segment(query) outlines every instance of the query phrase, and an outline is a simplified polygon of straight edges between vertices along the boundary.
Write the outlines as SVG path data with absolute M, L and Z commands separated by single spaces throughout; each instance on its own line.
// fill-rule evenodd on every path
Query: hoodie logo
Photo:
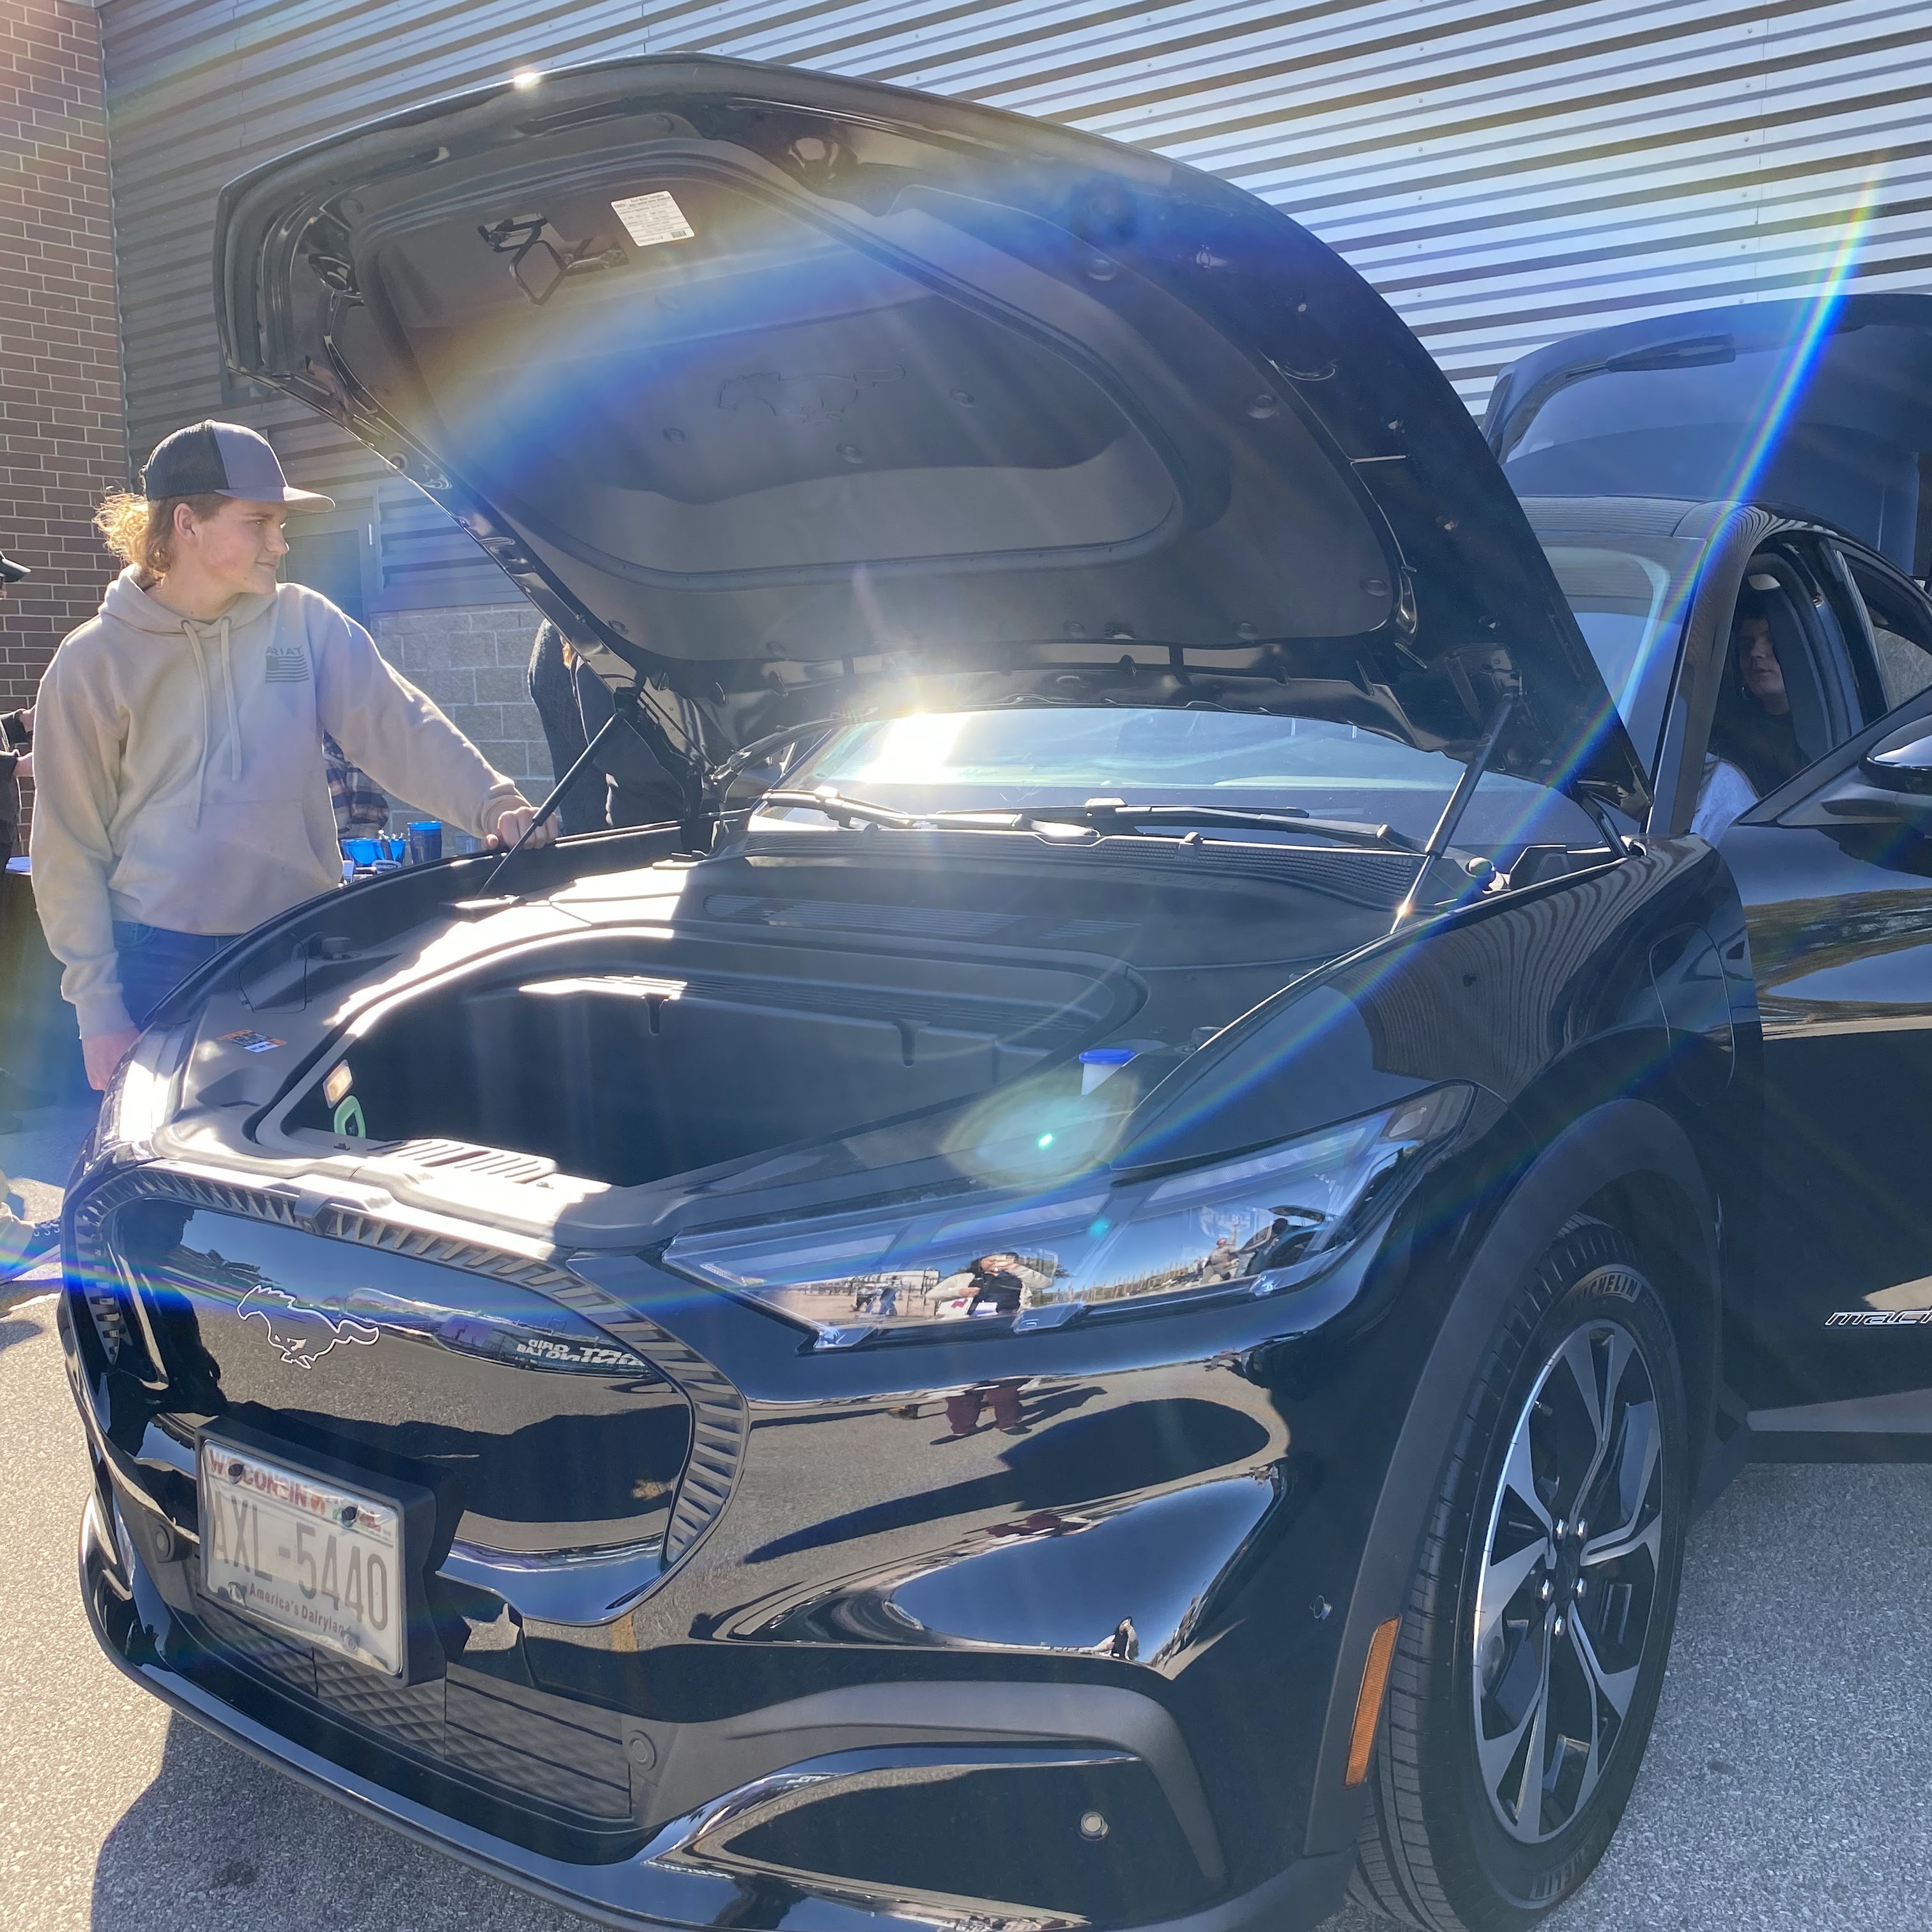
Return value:
M 380 1330 L 372 1324 L 350 1318 L 334 1316 L 321 1309 L 298 1304 L 292 1295 L 281 1288 L 258 1285 L 250 1288 L 237 1307 L 239 1318 L 262 1319 L 284 1364 L 312 1368 L 316 1361 L 338 1345 L 371 1346 L 379 1339 Z
M 265 681 L 272 682 L 297 682 L 309 681 L 310 670 L 306 648 L 298 641 L 281 644 L 271 640 L 266 651 Z

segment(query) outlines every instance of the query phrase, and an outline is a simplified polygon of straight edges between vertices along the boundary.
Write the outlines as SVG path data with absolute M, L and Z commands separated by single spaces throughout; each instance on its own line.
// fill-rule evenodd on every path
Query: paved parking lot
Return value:
M 1913 1931 L 1926 1923 L 1932 1870 L 1932 1468 L 1752 1468 L 1694 1531 L 1678 1635 L 1659 1724 L 1622 1832 L 1592 1884 L 1552 1922 L 1552 1932 Z M 99 1657 L 77 1606 L 71 1552 L 86 1480 L 79 1427 L 64 1384 L 45 1286 L 26 1285 L 0 1316 L 0 1926 L 45 1932 L 563 1932 L 585 1923 L 376 1829 L 251 1764 L 124 1683 Z M 46 1212 L 77 1133 L 67 1116 L 34 1121 L 32 1136 L 0 1138 L 0 1160 L 34 1212 Z M 1345 1913 L 1324 1932 L 1367 1932 L 1382 1922 Z

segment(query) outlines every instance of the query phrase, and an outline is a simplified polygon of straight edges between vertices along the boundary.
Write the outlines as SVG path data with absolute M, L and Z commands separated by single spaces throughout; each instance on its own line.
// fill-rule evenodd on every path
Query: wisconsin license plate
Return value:
M 202 1588 L 210 1594 L 261 1624 L 398 1678 L 404 1670 L 404 1556 L 400 1514 L 394 1504 L 221 1442 L 203 1440 L 199 1457 Z

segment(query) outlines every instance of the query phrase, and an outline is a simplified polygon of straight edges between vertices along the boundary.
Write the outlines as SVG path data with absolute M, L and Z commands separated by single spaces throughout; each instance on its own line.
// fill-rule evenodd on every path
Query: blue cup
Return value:
M 407 826 L 406 841 L 407 861 L 412 864 L 424 864 L 438 862 L 442 856 L 442 826 L 440 821 L 411 821 Z

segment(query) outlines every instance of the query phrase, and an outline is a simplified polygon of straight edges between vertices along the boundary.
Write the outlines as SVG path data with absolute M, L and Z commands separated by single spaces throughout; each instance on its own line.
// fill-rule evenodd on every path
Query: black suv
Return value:
M 1932 1416 L 1932 1256 L 1916 1180 L 1932 928 L 1932 623 L 1856 492 L 1762 508 L 1592 467 L 1604 434 L 1677 415 L 1755 341 L 1555 356 L 1494 426 L 1510 475 L 1417 341 L 1354 273 L 1280 212 L 1182 166 L 989 110 L 813 74 L 676 57 L 575 70 L 424 107 L 260 170 L 224 196 L 217 274 L 230 360 L 352 431 L 448 509 L 614 689 L 615 720 L 678 778 L 680 822 L 410 871 L 308 904 L 255 932 L 178 991 L 121 1070 L 68 1199 L 64 1336 L 97 1478 L 82 1531 L 84 1595 L 108 1654 L 180 1712 L 371 1814 L 610 1922 L 687 1926 L 1306 1927 L 1356 1896 L 1436 1929 L 1518 1925 L 1581 1882 L 1617 1823 L 1659 1696 L 1690 1511 L 1771 1431 L 1829 1442 Z M 1802 760 L 1767 791 L 1713 722 L 1750 697 Z M 1800 319 L 1772 373 L 1856 350 Z

